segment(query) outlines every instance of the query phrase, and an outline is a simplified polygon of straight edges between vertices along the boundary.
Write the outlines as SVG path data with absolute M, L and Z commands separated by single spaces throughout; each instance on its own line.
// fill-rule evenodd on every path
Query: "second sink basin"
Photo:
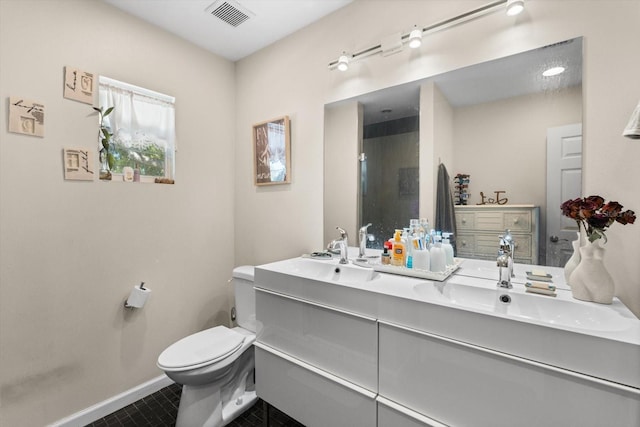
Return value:
M 339 264 L 337 259 L 327 260 L 318 260 L 303 258 L 295 258 L 280 262 L 278 267 L 282 268 L 282 272 L 302 277 L 323 281 L 342 282 L 349 283 L 366 282 L 371 280 L 376 276 L 376 272 L 371 268 L 367 268 L 349 264 Z
M 610 331 L 621 330 L 626 327 L 625 321 L 616 313 L 591 303 L 586 303 L 572 299 L 561 294 L 556 297 L 543 296 L 526 293 L 523 288 L 518 287 L 510 290 L 499 288 L 481 287 L 455 283 L 422 283 L 414 285 L 414 291 L 419 295 L 433 294 L 434 287 L 446 303 L 477 311 L 482 311 L 564 327 L 595 331 Z

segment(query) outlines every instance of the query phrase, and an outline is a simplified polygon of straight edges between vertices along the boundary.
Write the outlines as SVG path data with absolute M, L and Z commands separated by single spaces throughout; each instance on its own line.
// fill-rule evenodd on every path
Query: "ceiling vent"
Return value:
M 206 11 L 207 12 L 235 28 L 247 20 L 256 15 L 244 7 L 234 0 L 218 0 L 207 8 Z

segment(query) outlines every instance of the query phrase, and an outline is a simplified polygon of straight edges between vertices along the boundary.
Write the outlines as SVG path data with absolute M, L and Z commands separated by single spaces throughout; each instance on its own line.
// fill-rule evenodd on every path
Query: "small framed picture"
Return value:
M 94 101 L 94 96 L 96 80 L 94 75 L 95 74 L 67 66 L 65 69 L 65 73 L 64 90 L 63 94 L 64 98 L 70 99 L 92 105 Z
M 291 182 L 290 123 L 288 116 L 283 116 L 278 118 L 263 122 L 253 125 L 254 167 L 254 181 L 256 186 L 279 184 L 287 184 Z
M 18 97 L 10 97 L 9 114 L 9 132 L 39 137 L 44 137 L 44 125 L 45 109 L 44 105 L 40 102 Z
M 94 165 L 95 167 L 94 154 L 93 150 L 81 148 L 63 148 L 64 166 L 64 179 L 69 180 L 93 181 L 95 178 Z

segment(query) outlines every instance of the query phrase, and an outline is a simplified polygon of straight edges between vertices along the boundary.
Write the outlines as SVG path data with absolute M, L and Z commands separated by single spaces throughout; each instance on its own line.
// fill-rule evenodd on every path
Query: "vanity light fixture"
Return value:
M 339 57 L 337 65 L 338 70 L 343 71 L 344 71 L 348 70 L 349 66 L 349 59 L 345 52 Z
M 420 47 L 422 43 L 422 40 L 423 30 L 416 27 L 410 32 L 409 39 L 409 47 L 413 49 Z
M 549 77 L 558 75 L 564 72 L 565 68 L 561 66 L 557 66 L 546 69 L 542 74 L 545 77 Z
M 508 0 L 506 8 L 506 14 L 509 16 L 514 16 L 520 14 L 524 9 L 524 0 Z
M 387 56 L 401 51 L 403 43 L 408 43 L 411 48 L 416 48 L 420 46 L 424 35 L 433 33 L 444 30 L 500 10 L 507 4 L 507 12 L 510 16 L 521 12 L 524 8 L 524 0 L 496 0 L 490 3 L 453 17 L 422 28 L 415 26 L 413 30 L 409 33 L 392 35 L 394 44 L 390 44 L 391 36 L 384 41 L 373 46 L 354 51 L 348 55 L 343 52 L 341 56 L 336 60 L 332 61 L 327 65 L 330 70 L 337 69 L 341 71 L 347 71 L 350 62 L 363 59 L 376 54 L 381 54 Z

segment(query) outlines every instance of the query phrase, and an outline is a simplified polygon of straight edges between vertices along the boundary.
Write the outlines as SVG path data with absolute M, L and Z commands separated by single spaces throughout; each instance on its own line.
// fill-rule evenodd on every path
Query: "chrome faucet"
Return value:
M 361 259 L 365 258 L 366 244 L 367 241 L 369 237 L 367 230 L 367 229 L 373 224 L 369 223 L 366 225 L 362 226 L 359 230 L 359 253 L 358 258 Z
M 515 243 L 510 233 L 507 229 L 504 236 L 499 236 L 500 242 L 500 246 L 497 259 L 497 265 L 499 268 L 499 276 L 498 287 L 510 289 L 512 288 L 511 279 L 514 275 L 513 270 L 513 252 L 515 247 Z
M 515 277 L 515 275 L 513 271 L 513 262 L 515 250 L 515 242 L 510 232 L 510 228 L 505 230 L 504 239 L 504 243 L 508 246 L 509 256 L 511 260 L 509 267 L 510 277 Z
M 332 252 L 338 248 L 340 252 L 340 259 L 339 264 L 348 264 L 348 235 L 346 231 L 340 227 L 336 227 L 336 228 L 340 234 L 340 238 L 336 239 L 329 243 L 327 249 Z

